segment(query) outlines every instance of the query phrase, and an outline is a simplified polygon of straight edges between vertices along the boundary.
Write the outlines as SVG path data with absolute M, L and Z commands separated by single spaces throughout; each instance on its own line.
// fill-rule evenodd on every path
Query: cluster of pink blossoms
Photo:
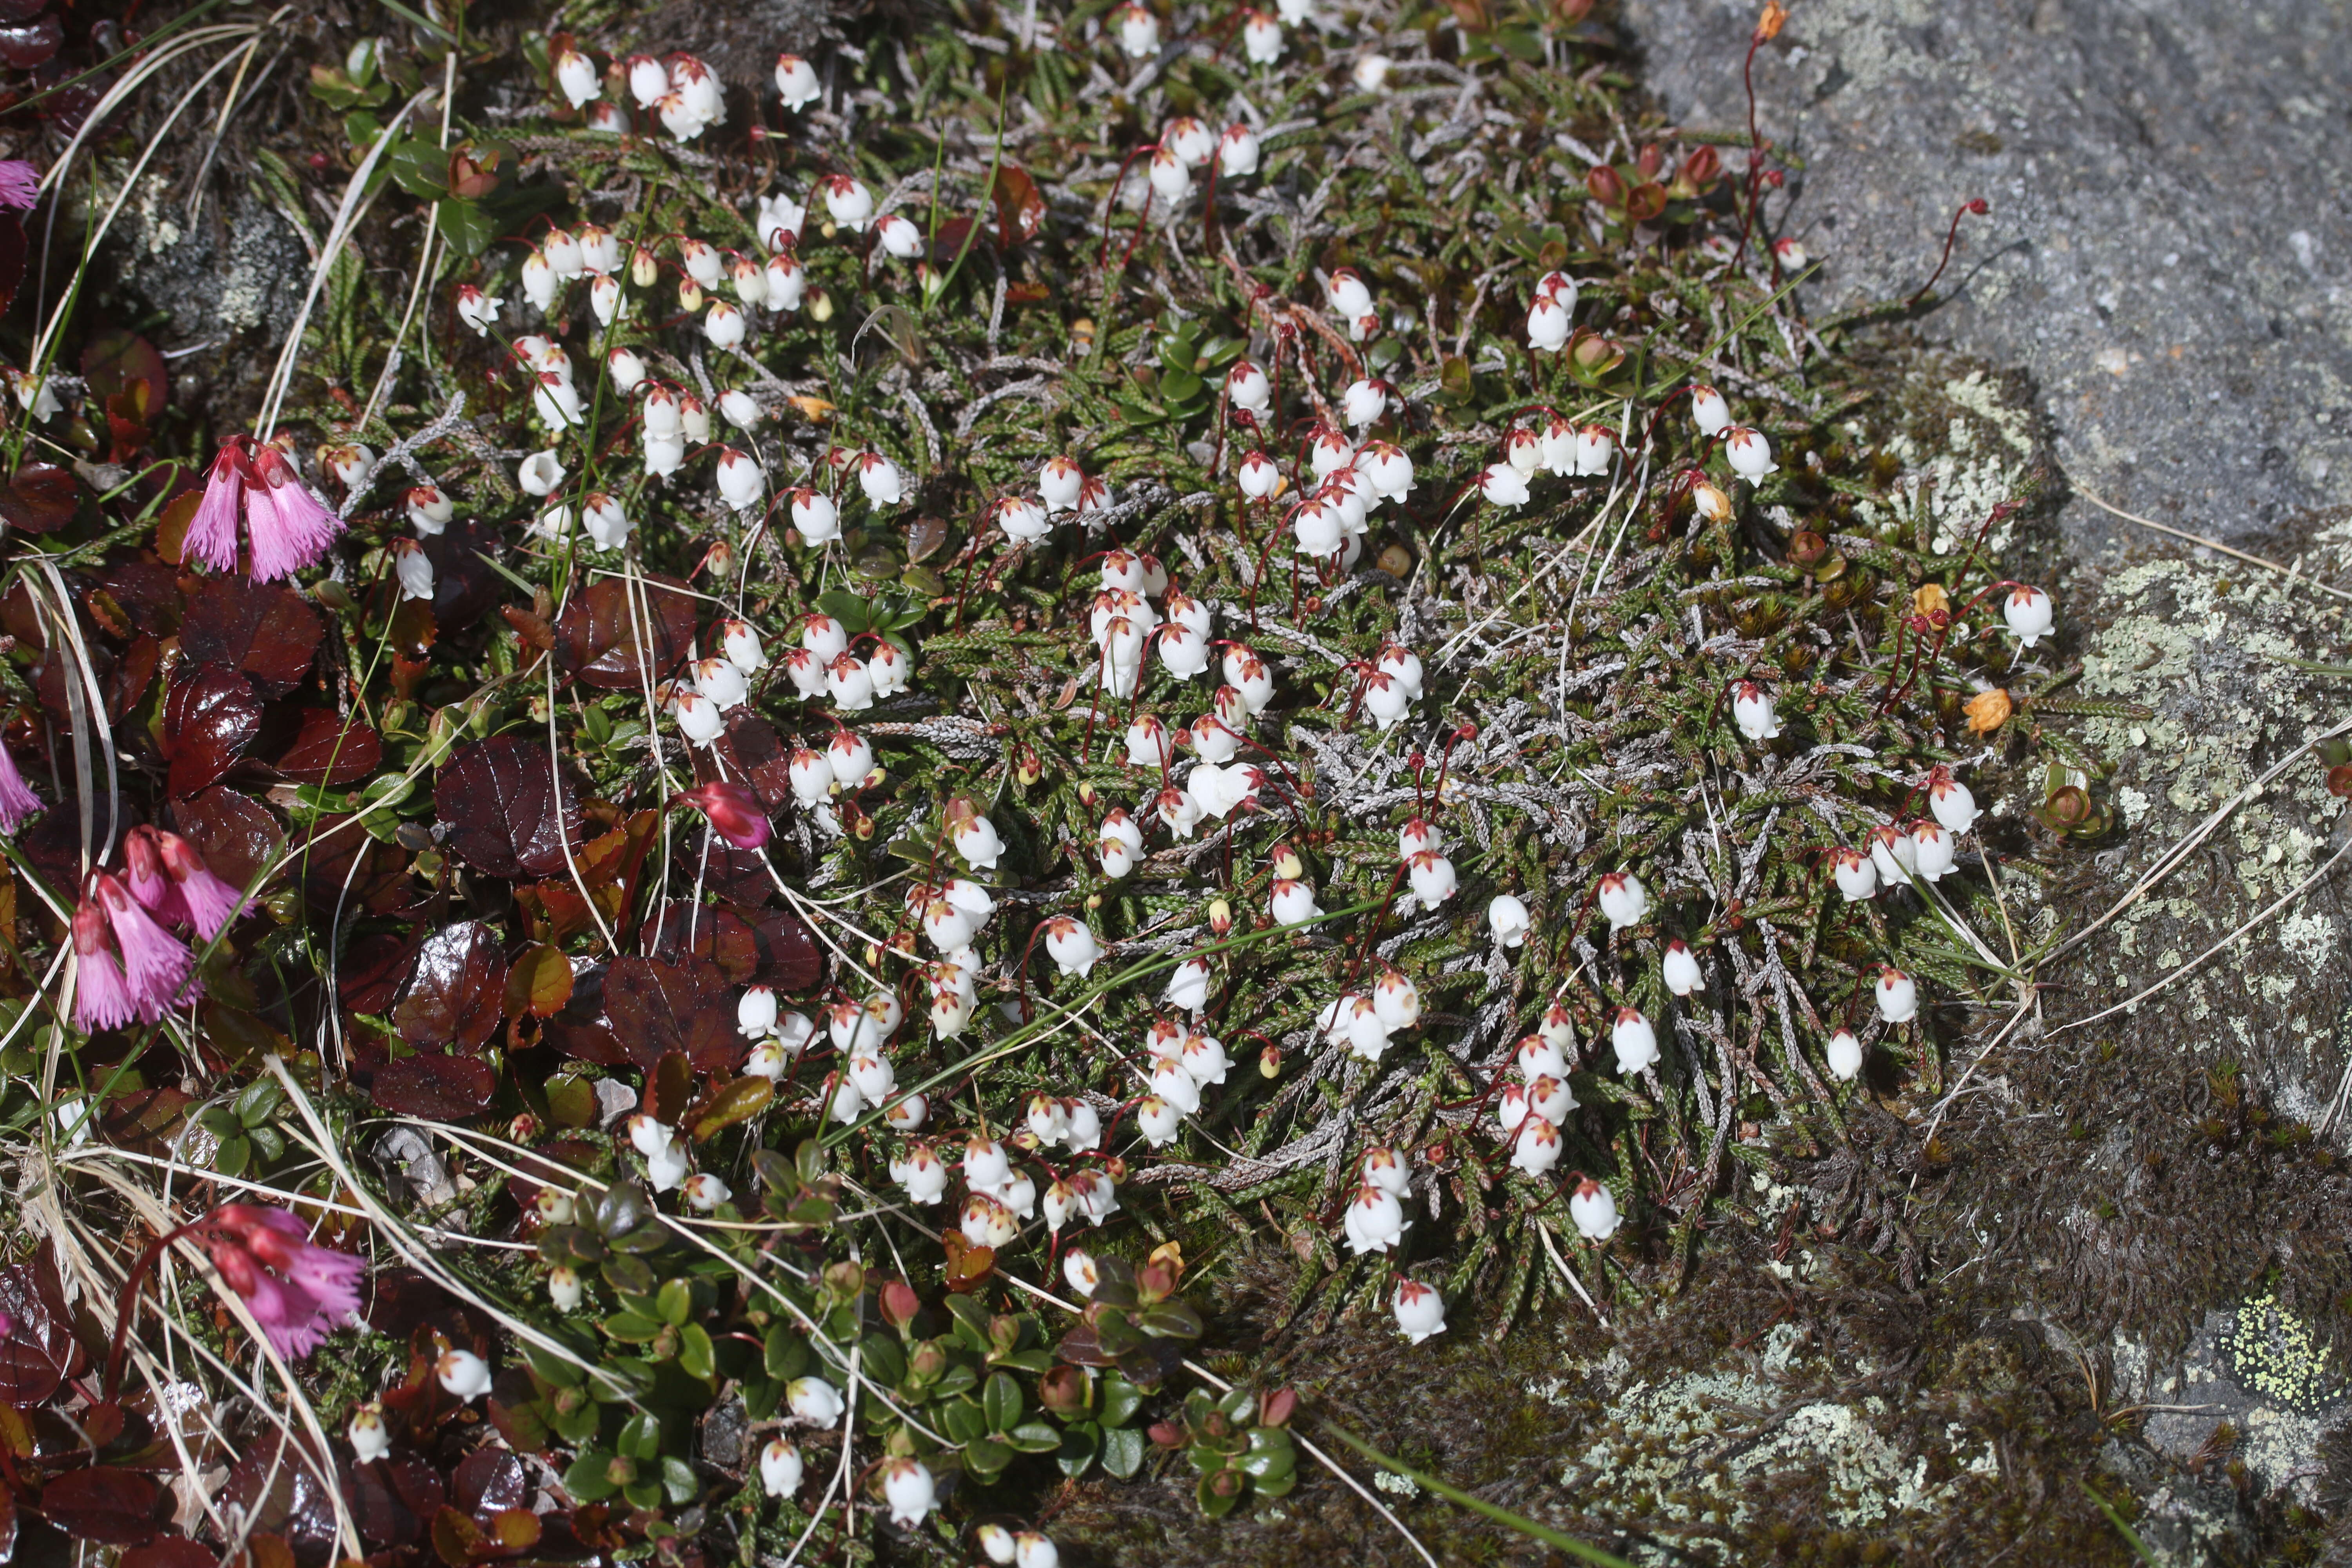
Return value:
M 250 577 L 258 582 L 276 581 L 314 565 L 343 530 L 343 521 L 304 484 L 286 452 L 278 447 L 240 434 L 224 444 L 212 467 L 198 508 L 185 535 L 185 555 L 216 571 L 232 572 L 237 568 L 240 521 L 247 541 Z
M 209 942 L 248 906 L 243 895 L 210 870 L 196 849 L 178 835 L 142 826 L 127 836 L 125 872 L 92 871 L 70 925 L 78 961 L 74 1023 L 86 1033 L 121 1027 L 134 1021 L 155 1024 L 167 1013 L 202 994 L 189 948 L 169 927 L 184 926 Z

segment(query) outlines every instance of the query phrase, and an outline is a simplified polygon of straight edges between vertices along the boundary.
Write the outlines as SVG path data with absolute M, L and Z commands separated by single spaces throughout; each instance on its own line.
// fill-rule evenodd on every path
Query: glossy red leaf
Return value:
M 76 1349 L 69 1314 L 55 1264 L 53 1244 L 45 1241 L 30 1259 L 0 1268 L 0 1309 L 13 1321 L 10 1334 L 0 1342 L 0 1404 L 25 1406 L 41 1405 L 57 1393 L 72 1368 Z
M 488 1106 L 497 1089 L 497 1073 L 485 1062 L 477 1058 L 446 1056 L 429 1052 L 394 1059 L 374 1068 L 368 1083 L 369 1095 L 379 1107 L 397 1113 L 438 1120 L 455 1120 L 472 1115 Z
M 336 966 L 337 989 L 343 1005 L 358 1013 L 379 1015 L 387 1012 L 409 968 L 409 950 L 406 939 L 395 932 L 375 932 L 353 938 Z
M 576 855 L 581 844 L 582 818 L 568 782 L 562 779 L 546 747 L 499 735 L 459 750 L 441 771 L 435 787 L 435 805 L 441 822 L 448 827 L 448 846 L 480 871 L 496 877 L 555 876 L 567 873 L 566 842 Z
M 104 401 L 134 390 L 134 384 L 143 380 L 148 385 L 146 412 L 151 418 L 167 407 L 170 382 L 169 369 L 160 352 L 144 336 L 116 327 L 95 334 L 87 342 L 81 355 L 81 370 L 91 392 Z
M 242 576 L 205 577 L 191 595 L 181 626 L 182 650 L 193 662 L 243 671 L 264 696 L 278 696 L 293 689 L 306 675 L 325 630 L 320 616 L 293 590 L 282 584 L 258 584 Z
M 117 1568 L 216 1568 L 217 1555 L 201 1543 L 175 1532 L 166 1532 L 143 1545 L 124 1552 L 118 1561 Z
M 300 709 L 299 731 L 273 764 L 278 772 L 299 783 L 327 785 L 345 785 L 368 776 L 382 763 L 382 742 L 376 731 L 355 715 L 345 717 L 326 707 Z
M 48 61 L 58 53 L 63 39 L 63 23 L 55 14 L 49 14 L 26 24 L 0 28 L 0 63 L 20 69 L 29 69 Z
M 260 733 L 264 706 L 245 678 L 230 669 L 203 664 L 175 678 L 163 709 L 163 747 L 171 763 L 167 792 L 173 796 L 187 796 L 208 787 L 228 774 Z
M 286 841 L 278 819 L 259 800 L 221 784 L 190 797 L 171 801 L 169 813 L 173 829 L 190 841 L 215 873 L 241 889 L 250 885 L 256 873 L 273 861 Z
M 487 1527 L 494 1515 L 508 1510 L 527 1506 L 530 1492 L 528 1472 L 515 1454 L 494 1447 L 477 1449 L 459 1463 L 451 1479 L 451 1503 Z
M 795 916 L 774 910 L 741 911 L 719 906 L 696 907 L 686 900 L 668 900 L 648 915 L 640 931 L 639 947 L 646 955 L 672 963 L 692 957 L 714 963 L 731 985 L 763 984 L 782 992 L 801 991 L 816 983 L 823 967 L 813 936 Z
M 338 1533 L 333 1499 L 304 1456 L 279 1441 L 274 1432 L 270 1441 L 254 1443 L 241 1450 L 219 1495 L 227 1502 L 245 1510 L 253 1537 L 268 1534 L 280 1536 L 304 1568 L 331 1562 Z M 324 1464 L 316 1468 L 332 1476 L 336 1468 Z
M 508 965 L 494 931 L 479 921 L 461 921 L 432 931 L 421 947 L 392 1009 L 392 1020 L 403 1042 L 418 1047 L 456 1046 L 470 1051 L 491 1037 L 502 1016 Z
M 94 1466 L 65 1472 L 50 1479 L 42 1489 L 40 1510 L 54 1525 L 78 1539 L 111 1546 L 138 1546 L 153 1538 L 159 1529 L 158 1513 L 167 1494 L 151 1477 L 110 1466 Z
M 121 605 L 136 629 L 162 638 L 174 634 L 179 625 L 183 605 L 178 572 L 160 563 L 133 558 L 110 563 L 92 570 L 89 580 Z
M 614 961 L 604 977 L 602 1003 L 613 1037 L 632 1064 L 650 1071 L 666 1053 L 679 1052 L 699 1071 L 723 1071 L 731 1067 L 738 1049 L 725 975 L 714 963 L 690 957 L 676 964 L 631 955 Z
M 769 721 L 746 707 L 736 710 L 728 729 L 703 755 L 724 751 L 729 774 L 749 784 L 763 807 L 775 812 L 793 797 L 789 774 L 790 751 Z M 708 776 L 719 776 L 715 770 Z
M 23 465 L 5 489 L 0 489 L 0 520 L 24 532 L 44 534 L 61 529 L 73 521 L 79 502 L 79 485 L 71 470 L 47 463 L 33 462 Z M 0 28 L 0 38 L 9 30 Z
M 686 657 L 695 631 L 694 600 L 677 590 L 685 586 L 673 579 L 649 574 L 645 579 L 644 605 L 633 615 L 630 584 L 623 579 L 599 578 L 570 599 L 555 626 L 558 667 L 590 686 L 612 689 L 635 689 L 667 678 Z

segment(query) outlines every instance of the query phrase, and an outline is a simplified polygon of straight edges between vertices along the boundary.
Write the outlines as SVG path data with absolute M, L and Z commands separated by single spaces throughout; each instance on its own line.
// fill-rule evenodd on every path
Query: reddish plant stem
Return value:
M 1969 215 L 1983 216 L 1989 213 L 1989 205 L 1984 198 L 1979 197 L 1962 205 L 1953 215 L 1942 255 L 1937 267 L 1927 281 L 1906 303 L 1906 309 L 1916 307 L 1931 291 L 1945 271 L 1956 246 L 1958 227 L 1962 216 Z

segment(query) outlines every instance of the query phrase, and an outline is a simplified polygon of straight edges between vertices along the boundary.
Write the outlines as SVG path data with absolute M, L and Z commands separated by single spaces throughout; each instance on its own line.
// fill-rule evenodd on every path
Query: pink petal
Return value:
M 13 837 L 25 821 L 43 808 L 44 804 L 23 779 L 13 758 L 5 746 L 0 746 L 0 832 Z
M 121 1027 L 132 1021 L 137 1012 L 114 955 L 101 947 L 97 952 L 79 953 L 75 1001 L 75 1026 L 86 1035 Z
M 196 560 L 218 572 L 233 572 L 237 564 L 237 521 L 244 498 L 245 484 L 235 468 L 231 452 L 225 448 L 210 471 L 203 496 L 184 538 L 184 557 Z

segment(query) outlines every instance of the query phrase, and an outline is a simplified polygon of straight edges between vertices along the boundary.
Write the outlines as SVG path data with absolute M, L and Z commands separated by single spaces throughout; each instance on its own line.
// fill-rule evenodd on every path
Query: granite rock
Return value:
M 2096 510 L 2082 491 L 2179 528 L 2290 551 L 2315 511 L 2341 502 L 2352 476 L 2352 213 L 2337 196 L 2352 179 L 2352 8 L 2342 0 L 2189 0 L 2167 5 L 2116 0 L 1803 0 L 1754 63 L 1762 131 L 1791 157 L 1789 187 L 1768 204 L 1768 224 L 1826 263 L 1805 304 L 1817 318 L 1864 301 L 1906 299 L 1930 276 L 1955 208 L 1982 195 L 1991 213 L 1962 221 L 1962 246 L 1920 326 L 1930 339 L 2032 374 L 2074 491 L 2063 515 L 2073 554 L 2151 537 Z M 1759 7 L 1746 0 L 1626 0 L 1622 16 L 1665 113 L 1694 128 L 1738 129 L 1747 121 L 1740 67 Z

